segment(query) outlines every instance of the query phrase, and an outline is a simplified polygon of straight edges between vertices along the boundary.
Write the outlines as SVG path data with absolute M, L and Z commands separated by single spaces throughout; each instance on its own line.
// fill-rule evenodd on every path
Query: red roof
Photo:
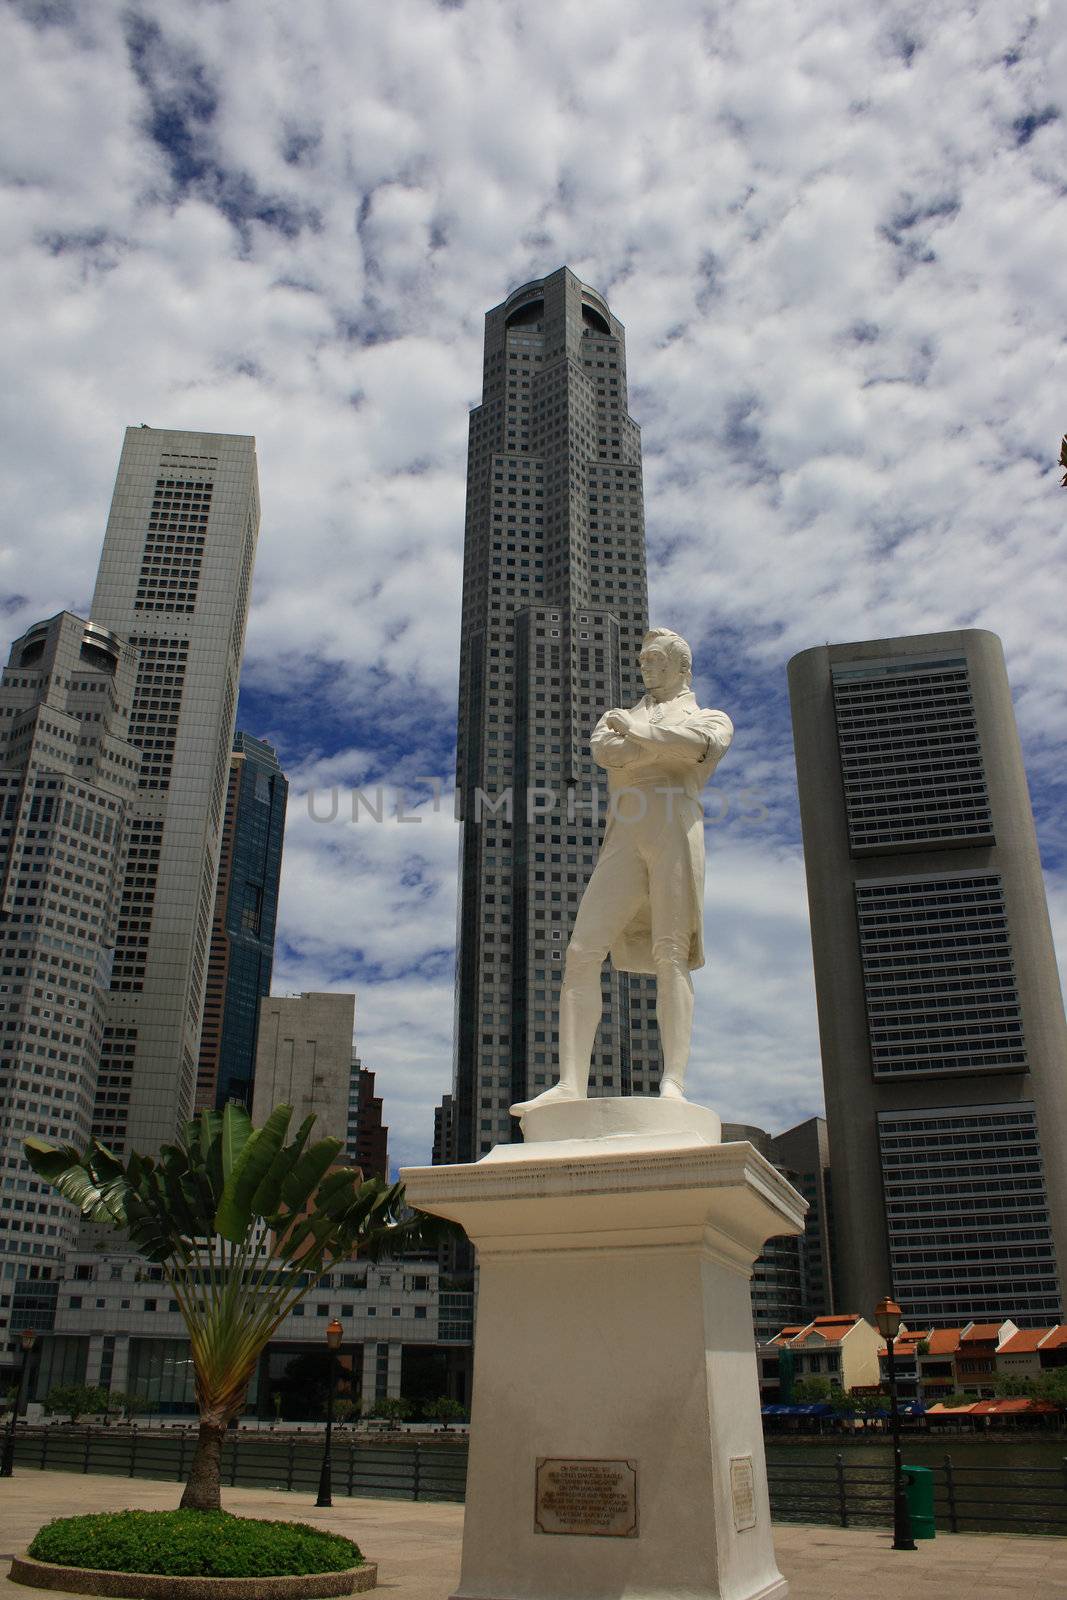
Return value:
M 805 1333 L 816 1332 L 829 1342 L 839 1341 L 862 1320 L 858 1313 L 837 1316 L 824 1316 L 815 1318 L 804 1331 Z
M 916 1348 L 919 1343 L 929 1339 L 931 1335 L 930 1330 L 915 1330 L 913 1331 L 902 1331 L 894 1341 L 894 1350 L 910 1356 L 916 1354 Z M 878 1354 L 883 1357 L 888 1357 L 888 1345 L 883 1345 Z
M 1047 1401 L 1024 1398 L 1009 1398 L 1011 1399 L 981 1400 L 954 1407 L 949 1407 L 940 1402 L 927 1408 L 927 1415 L 1016 1415 L 1028 1413 L 1048 1414 L 1060 1410 L 1057 1406 Z
M 1042 1345 L 1042 1349 L 1050 1349 L 1057 1348 L 1067 1343 L 1067 1324 L 1061 1324 L 1053 1328 Z
M 999 1323 L 995 1324 L 989 1323 L 985 1324 L 975 1324 L 966 1329 L 961 1336 L 961 1342 L 994 1342 L 998 1337 L 1003 1324 Z
M 928 1355 L 945 1355 L 955 1353 L 959 1346 L 961 1329 L 956 1328 L 934 1329 L 930 1334 Z
M 1035 1352 L 1041 1342 L 1053 1330 L 1046 1328 L 1022 1329 L 1009 1338 L 1000 1348 L 999 1354 L 1019 1354 Z
M 1046 1401 L 1017 1397 L 994 1400 L 986 1400 L 975 1402 L 971 1409 L 973 1415 L 1003 1415 L 1022 1414 L 1030 1412 L 1051 1412 L 1057 1410 L 1056 1406 Z

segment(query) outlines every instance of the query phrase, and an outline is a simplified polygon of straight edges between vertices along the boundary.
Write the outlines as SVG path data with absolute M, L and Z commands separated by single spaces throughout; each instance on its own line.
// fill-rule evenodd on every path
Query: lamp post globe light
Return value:
M 332 1470 L 331 1451 L 337 1352 L 342 1341 L 343 1327 L 339 1320 L 333 1318 L 326 1327 L 326 1336 L 329 1355 L 326 1427 L 324 1453 L 320 1476 L 319 1488 L 316 1505 L 320 1507 L 332 1507 Z
M 899 1550 L 917 1550 L 913 1537 L 910 1514 L 904 1489 L 895 1362 L 895 1340 L 900 1328 L 902 1319 L 901 1307 L 888 1297 L 880 1301 L 875 1310 L 875 1319 L 879 1332 L 886 1338 L 888 1375 L 890 1391 L 890 1416 L 893 1445 L 893 1486 L 894 1532 L 893 1548 Z
M 13 1400 L 10 1420 L 4 1439 L 2 1454 L 0 1458 L 0 1477 L 9 1477 L 13 1476 L 15 1434 L 19 1409 L 23 1394 L 30 1356 L 36 1342 L 36 1335 L 33 1330 L 23 1329 L 19 1335 L 22 1351 L 22 1360 Z

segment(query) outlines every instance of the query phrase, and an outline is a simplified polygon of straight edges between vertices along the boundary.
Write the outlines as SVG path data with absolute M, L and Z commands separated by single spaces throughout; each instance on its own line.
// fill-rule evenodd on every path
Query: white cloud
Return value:
M 480 392 L 482 314 L 517 284 L 565 262 L 604 291 L 627 325 L 631 409 L 644 428 L 652 609 L 690 633 L 705 670 L 740 709 L 736 780 L 756 784 L 769 807 L 767 853 L 750 842 L 715 869 L 730 908 L 700 993 L 725 1028 L 695 1068 L 731 1115 L 769 1118 L 817 1098 L 811 992 L 784 698 L 784 661 L 808 644 L 962 624 L 991 627 L 1004 637 L 1057 908 L 1065 895 L 1059 771 L 1067 679 L 1059 601 L 1065 504 L 1052 465 L 1063 428 L 1062 123 L 1067 44 L 1048 6 L 875 5 L 783 7 L 758 0 L 712 9 L 693 0 L 599 8 L 561 0 L 544 16 L 516 0 L 291 8 L 178 0 L 169 7 L 24 3 L 5 12 L 0 294 L 17 312 L 0 351 L 6 411 L 0 474 L 12 538 L 0 558 L 9 639 L 37 617 L 88 602 L 123 424 L 142 422 L 257 434 L 265 510 L 244 676 L 261 732 L 273 731 L 299 788 L 448 769 L 459 633 L 466 413 Z M 402 881 L 416 827 L 362 833 L 308 823 L 295 800 L 287 850 L 279 982 L 360 987 L 361 1042 L 407 1155 L 428 1144 L 432 1102 L 448 1087 L 451 1004 L 446 981 L 415 969 L 454 936 L 455 827 L 423 823 L 421 888 Z

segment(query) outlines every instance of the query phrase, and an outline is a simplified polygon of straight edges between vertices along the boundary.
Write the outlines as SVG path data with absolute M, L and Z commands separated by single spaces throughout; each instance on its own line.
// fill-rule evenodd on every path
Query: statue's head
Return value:
M 664 656 L 670 673 L 679 677 L 687 684 L 692 684 L 692 652 L 684 639 L 671 629 L 657 628 L 648 631 L 643 637 L 640 659 L 643 677 L 645 674 L 646 657 L 650 663 L 658 656 Z

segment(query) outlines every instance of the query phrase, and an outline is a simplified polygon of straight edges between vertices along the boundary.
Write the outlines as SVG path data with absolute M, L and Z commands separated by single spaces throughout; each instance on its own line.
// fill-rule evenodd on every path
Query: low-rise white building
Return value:
M 326 1368 L 326 1326 L 334 1317 L 343 1324 L 339 1392 L 362 1398 L 366 1410 L 379 1398 L 450 1393 L 464 1404 L 469 1401 L 468 1357 L 472 1336 L 473 1296 L 441 1284 L 437 1259 L 368 1264 L 357 1260 L 336 1267 L 292 1309 L 264 1352 L 249 1391 L 246 1415 L 273 1418 L 275 1392 L 284 1394 L 284 1416 L 317 1415 Z M 60 1288 L 53 1333 L 43 1335 L 33 1397 L 41 1401 L 59 1383 L 84 1383 L 138 1396 L 151 1414 L 194 1414 L 192 1370 L 184 1324 L 160 1268 L 127 1251 L 96 1253 L 75 1250 L 69 1255 Z

